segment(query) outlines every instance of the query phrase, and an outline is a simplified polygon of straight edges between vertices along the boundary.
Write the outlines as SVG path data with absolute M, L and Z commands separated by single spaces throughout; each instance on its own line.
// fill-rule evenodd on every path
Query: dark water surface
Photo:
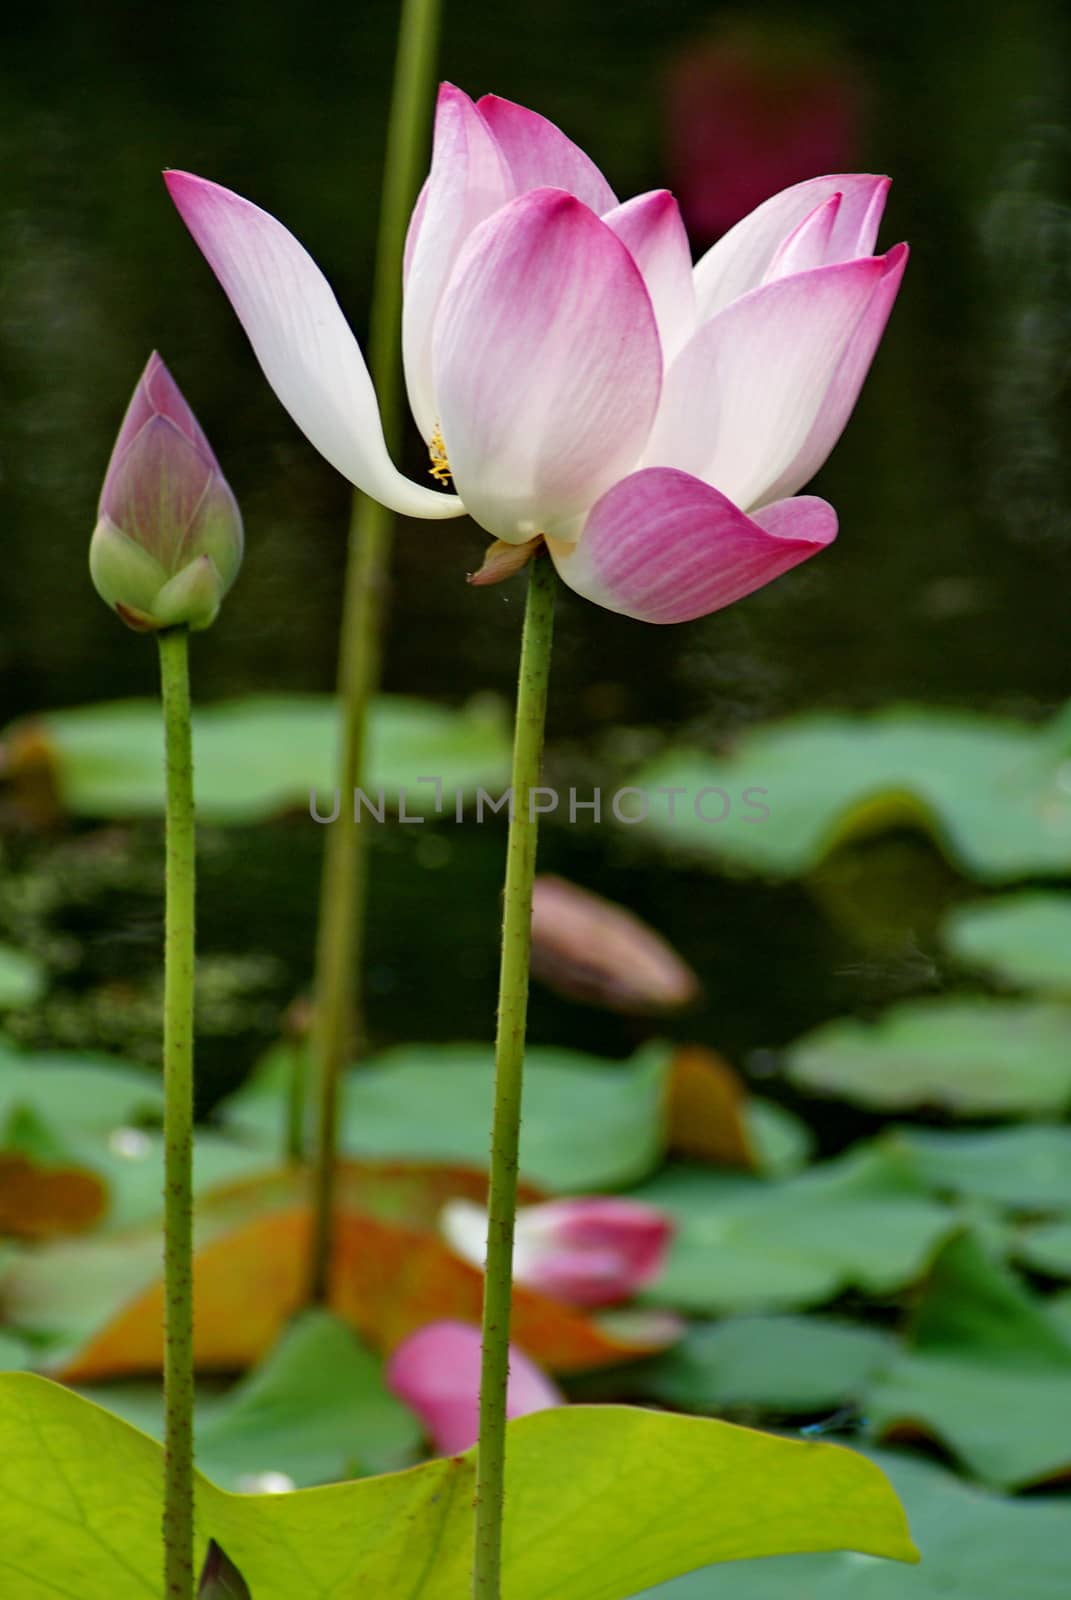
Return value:
M 895 177 L 883 245 L 908 237 L 914 249 L 904 291 L 857 414 L 816 488 L 839 508 L 842 534 L 833 551 L 730 611 L 678 629 L 648 629 L 562 594 L 551 728 L 554 761 L 591 781 L 602 739 L 621 726 L 662 738 L 681 727 L 712 742 L 753 721 L 816 705 L 869 707 L 905 698 L 1041 714 L 1067 696 L 1071 543 L 1067 390 L 1071 295 L 1067 41 L 1064 13 L 1046 0 L 851 5 L 835 0 L 762 11 L 771 51 L 832 61 L 862 108 L 850 165 Z M 92 7 L 45 3 L 10 14 L 0 33 L 0 500 L 0 721 L 32 709 L 154 689 L 155 651 L 115 626 L 90 588 L 84 564 L 100 480 L 130 389 L 151 348 L 158 345 L 204 424 L 246 513 L 248 561 L 219 626 L 196 643 L 196 691 L 202 697 L 331 686 L 349 491 L 295 431 L 264 383 L 229 308 L 163 195 L 160 168 L 183 166 L 231 185 L 284 218 L 324 265 L 360 334 L 366 317 L 396 6 L 187 5 L 162 11 L 105 1 Z M 934 911 L 957 887 L 927 847 L 905 837 L 832 869 L 808 889 L 727 882 L 664 865 L 608 830 L 548 829 L 543 863 L 631 903 L 679 941 L 709 984 L 707 1010 L 677 1031 L 697 1031 L 738 1056 L 776 1044 L 833 1011 L 941 982 L 925 946 Z M 687 0 L 509 8 L 448 0 L 441 71 L 474 94 L 491 90 L 538 107 L 578 138 L 624 195 L 667 182 L 666 104 L 675 64 L 740 13 Z M 487 1036 L 491 1026 L 501 834 L 485 826 L 414 846 L 410 830 L 384 830 L 376 841 L 370 977 L 373 1038 Z M 248 1010 L 208 1050 L 216 1083 L 239 1077 L 282 1002 L 307 979 L 320 830 L 299 819 L 243 834 L 211 835 L 204 844 L 202 927 L 207 952 L 263 954 L 264 970 L 235 980 Z M 521 605 L 517 585 L 474 592 L 463 583 L 485 540 L 469 523 L 400 529 L 386 686 L 458 702 L 475 691 L 511 693 Z M 70 995 L 149 973 L 157 955 L 156 832 L 145 828 L 119 850 L 125 865 L 78 901 L 71 864 L 86 841 L 9 845 L 9 869 L 61 879 L 52 925 L 83 951 L 68 963 Z M 633 1026 L 537 997 L 534 1036 L 616 1053 L 631 1047 Z M 408 468 L 424 470 L 414 433 Z

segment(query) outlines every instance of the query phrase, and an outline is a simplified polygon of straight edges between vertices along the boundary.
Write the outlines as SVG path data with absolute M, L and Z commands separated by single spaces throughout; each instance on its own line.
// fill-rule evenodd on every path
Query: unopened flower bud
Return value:
M 201 428 L 159 356 L 154 352 L 137 386 L 117 438 L 103 486 L 90 552 L 90 574 L 100 596 L 137 632 L 184 625 L 196 631 L 210 626 L 240 567 L 243 550 L 242 522 L 238 506 Z

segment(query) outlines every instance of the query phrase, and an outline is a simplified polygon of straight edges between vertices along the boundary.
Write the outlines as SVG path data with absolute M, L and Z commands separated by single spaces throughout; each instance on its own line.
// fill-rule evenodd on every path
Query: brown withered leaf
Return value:
M 97 1174 L 67 1165 L 53 1166 L 37 1162 L 25 1154 L 9 1151 L 0 1153 L 0 1235 L 31 1240 L 47 1239 L 54 1236 L 80 1232 L 93 1226 L 103 1214 L 107 1201 L 106 1187 Z
M 632 1015 L 656 1014 L 682 1008 L 698 998 L 701 984 L 693 971 L 660 935 L 628 910 L 555 875 L 540 875 L 534 882 L 532 922 L 532 972 L 549 987 L 571 999 Z
M 450 1252 L 435 1230 L 441 1205 L 452 1196 L 486 1202 L 486 1175 L 463 1168 L 425 1165 L 346 1163 L 341 1176 L 329 1305 L 384 1354 L 410 1333 L 432 1319 L 447 1317 L 479 1322 L 482 1298 L 482 1273 Z M 251 1366 L 263 1355 L 304 1299 L 312 1219 L 299 1174 L 281 1173 L 271 1178 L 232 1185 L 201 1198 L 202 1223 L 194 1262 L 195 1358 L 200 1371 L 231 1371 Z M 591 1318 L 529 1289 L 514 1291 L 514 1338 L 539 1362 L 558 1372 L 582 1371 L 663 1349 L 671 1333 L 656 1327 L 636 1338 L 604 1329 Z M 55 1374 L 65 1381 L 80 1382 L 160 1370 L 162 1355 L 163 1286 L 157 1277 L 121 1305 L 108 1322 Z M 541 1196 L 528 1184 L 521 1198 L 527 1203 Z
M 751 1171 L 759 1170 L 760 1162 L 751 1141 L 745 1118 L 747 1091 L 738 1074 L 721 1056 L 703 1046 L 690 1045 L 679 1048 L 673 1056 L 668 1083 L 668 1143 L 670 1150 L 690 1158 Z

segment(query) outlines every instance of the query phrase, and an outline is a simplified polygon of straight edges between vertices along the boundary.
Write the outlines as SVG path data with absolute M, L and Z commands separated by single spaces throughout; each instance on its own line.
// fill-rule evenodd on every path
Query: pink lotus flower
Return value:
M 444 1320 L 427 1325 L 405 1339 L 394 1351 L 386 1368 L 386 1386 L 418 1415 L 438 1454 L 453 1455 L 466 1450 L 477 1441 L 480 1373 L 480 1329 L 458 1321 Z M 506 1417 L 511 1418 L 565 1404 L 564 1397 L 550 1379 L 515 1346 L 511 1345 Z
M 587 1308 L 607 1306 L 628 1298 L 659 1274 L 673 1234 L 673 1222 L 656 1208 L 640 1202 L 611 1197 L 588 1197 L 551 1201 L 517 1210 L 513 1265 L 514 1280 L 569 1305 Z M 457 1198 L 447 1203 L 440 1215 L 440 1230 L 454 1252 L 482 1269 L 486 1259 L 487 1211 L 471 1202 Z
M 726 606 L 816 553 L 836 536 L 836 513 L 819 498 L 793 497 L 825 461 L 850 415 L 888 317 L 906 263 L 906 246 L 871 255 L 889 181 L 868 174 L 817 178 L 767 200 L 693 267 L 676 201 L 660 190 L 620 203 L 590 159 L 545 118 L 494 96 L 473 102 L 448 84 L 440 90 L 431 173 L 414 210 L 406 250 L 403 352 L 410 401 L 437 479 L 453 478 L 456 496 L 417 485 L 396 471 L 385 447 L 373 388 L 359 348 L 324 277 L 297 240 L 271 216 L 224 188 L 180 171 L 165 175 L 172 198 L 227 293 L 275 392 L 313 444 L 355 485 L 398 512 L 439 519 L 468 513 L 499 541 L 521 546 L 543 535 L 564 582 L 606 608 L 655 623 L 684 621 Z
M 243 550 L 242 522 L 238 506 L 203 432 L 159 355 L 154 352 L 137 384 L 114 446 L 100 497 L 98 520 L 90 545 L 90 573 L 99 594 L 137 632 L 185 624 L 196 630 L 209 626 L 240 567 Z

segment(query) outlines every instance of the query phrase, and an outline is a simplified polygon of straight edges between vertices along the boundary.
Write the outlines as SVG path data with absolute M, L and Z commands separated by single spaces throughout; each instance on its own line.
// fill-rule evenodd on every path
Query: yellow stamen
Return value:
M 441 484 L 445 484 L 451 481 L 452 474 L 440 428 L 436 426 L 428 445 L 429 453 L 432 464 L 429 470 L 432 477 Z

